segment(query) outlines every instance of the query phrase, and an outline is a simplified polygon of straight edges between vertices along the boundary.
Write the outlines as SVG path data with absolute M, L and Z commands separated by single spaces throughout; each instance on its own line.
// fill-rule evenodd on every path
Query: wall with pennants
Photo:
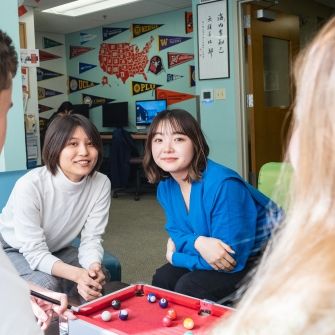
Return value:
M 102 105 L 106 103 L 128 101 L 129 117 L 129 130 L 135 130 L 135 100 L 167 99 L 169 108 L 183 108 L 196 115 L 194 50 L 192 13 L 190 8 L 185 10 L 181 10 L 111 25 L 108 25 L 64 35 L 36 32 L 36 46 L 40 51 L 40 65 L 37 70 L 39 116 L 42 127 L 63 101 L 68 100 L 75 104 L 86 103 L 90 105 L 90 117 L 100 131 L 108 131 L 112 129 L 102 127 Z
M 110 130 L 102 127 L 101 105 L 105 103 L 128 101 L 129 119 L 129 130 L 135 130 L 135 101 L 159 98 L 167 99 L 169 108 L 183 108 L 195 114 L 194 48 L 191 7 L 187 10 L 181 10 L 110 25 L 102 26 L 66 35 L 65 42 L 66 46 L 69 100 L 74 103 L 87 103 L 91 106 L 90 117 L 101 132 Z

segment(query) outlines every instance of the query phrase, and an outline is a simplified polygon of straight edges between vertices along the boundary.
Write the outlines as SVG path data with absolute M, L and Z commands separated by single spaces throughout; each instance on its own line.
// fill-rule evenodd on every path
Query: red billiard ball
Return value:
M 194 323 L 193 319 L 188 317 L 189 318 L 185 318 L 183 322 L 184 329 L 185 328 L 189 330 L 193 329 L 194 327 Z
M 175 320 L 177 317 L 176 311 L 174 309 L 170 309 L 167 311 L 167 315 L 171 320 Z
M 163 325 L 166 327 L 167 327 L 171 326 L 172 322 L 171 318 L 168 316 L 164 316 L 162 320 Z

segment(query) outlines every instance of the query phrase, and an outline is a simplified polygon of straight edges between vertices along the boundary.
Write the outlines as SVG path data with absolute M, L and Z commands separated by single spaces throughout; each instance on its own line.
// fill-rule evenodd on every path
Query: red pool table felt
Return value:
M 192 330 L 193 334 L 206 334 L 205 329 L 209 327 L 221 317 L 227 316 L 232 312 L 231 308 L 223 306 L 204 300 L 194 298 L 158 288 L 153 286 L 141 284 L 136 284 L 107 295 L 90 303 L 80 306 L 80 310 L 76 315 L 79 320 L 83 321 L 102 329 L 104 334 L 109 331 L 112 334 L 124 335 L 129 334 L 183 334 L 188 330 L 183 327 L 183 320 L 189 317 L 193 319 L 195 325 Z M 121 309 L 126 309 L 129 315 L 127 320 L 120 320 L 118 316 L 119 312 L 111 307 L 111 302 L 115 299 L 121 300 Z M 172 323 L 170 327 L 163 326 L 162 320 L 171 307 L 176 311 L 177 317 Z M 102 312 L 108 310 L 112 315 L 111 320 L 106 322 L 101 319 Z M 157 296 L 157 301 L 153 303 L 147 302 L 147 297 L 148 293 L 153 293 Z M 168 300 L 168 308 L 162 308 L 159 305 L 159 299 L 164 298 Z

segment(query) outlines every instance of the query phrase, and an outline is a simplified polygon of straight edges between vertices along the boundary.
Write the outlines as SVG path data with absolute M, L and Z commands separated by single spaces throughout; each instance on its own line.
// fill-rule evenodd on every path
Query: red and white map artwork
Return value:
M 124 83 L 126 82 L 128 78 L 133 77 L 137 74 L 142 75 L 146 81 L 147 77 L 145 73 L 145 68 L 149 61 L 148 56 L 149 51 L 154 39 L 151 35 L 149 42 L 147 42 L 141 51 L 138 46 L 127 43 L 103 43 L 100 45 L 99 56 L 99 61 L 101 69 L 105 72 L 111 75 L 114 75 Z

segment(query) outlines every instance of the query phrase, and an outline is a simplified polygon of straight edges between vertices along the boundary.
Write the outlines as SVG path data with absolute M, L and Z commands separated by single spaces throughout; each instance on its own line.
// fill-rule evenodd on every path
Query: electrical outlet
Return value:
M 223 88 L 216 88 L 214 91 L 214 99 L 218 100 L 222 100 L 226 98 L 225 89 Z

